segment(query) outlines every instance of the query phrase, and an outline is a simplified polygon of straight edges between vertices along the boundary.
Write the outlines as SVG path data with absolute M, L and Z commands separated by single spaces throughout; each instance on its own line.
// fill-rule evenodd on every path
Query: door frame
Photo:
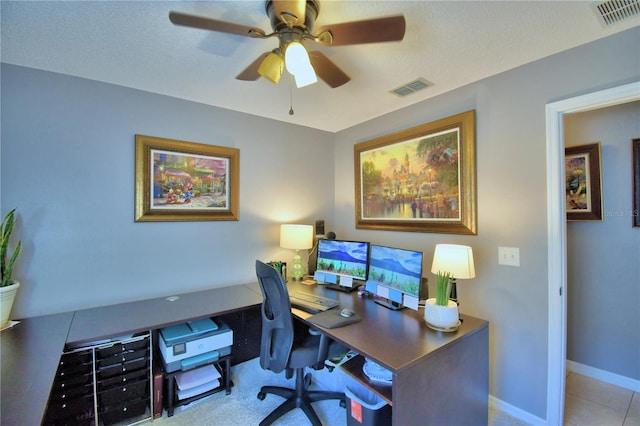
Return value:
M 546 109 L 547 157 L 547 209 L 548 231 L 548 354 L 547 407 L 546 420 L 548 425 L 557 425 L 563 423 L 566 368 L 566 311 L 567 307 L 566 296 L 566 216 L 564 186 L 564 135 L 563 118 L 565 114 L 592 110 L 625 103 L 640 100 L 640 81 L 631 83 L 547 104 Z

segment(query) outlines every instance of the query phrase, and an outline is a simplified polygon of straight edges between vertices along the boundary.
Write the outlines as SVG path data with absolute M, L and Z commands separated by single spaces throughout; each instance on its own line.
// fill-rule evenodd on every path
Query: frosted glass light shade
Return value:
M 283 72 L 284 66 L 284 60 L 281 55 L 273 52 L 270 52 L 267 56 L 262 62 L 257 72 L 263 77 L 276 84 L 278 83 L 280 79 Z
M 438 244 L 436 246 L 431 271 L 432 273 L 436 274 L 440 272 L 444 273 L 449 272 L 454 278 L 467 279 L 475 277 L 475 269 L 472 248 L 468 246 L 449 244 Z
M 317 82 L 317 77 L 315 71 L 312 66 L 307 52 L 303 45 L 296 41 L 289 43 L 285 52 L 285 63 L 287 71 L 293 75 L 296 81 L 296 85 L 298 88 L 306 86 Z
M 313 245 L 313 226 L 309 225 L 291 224 L 282 224 L 280 228 L 280 247 L 290 249 L 310 249 Z

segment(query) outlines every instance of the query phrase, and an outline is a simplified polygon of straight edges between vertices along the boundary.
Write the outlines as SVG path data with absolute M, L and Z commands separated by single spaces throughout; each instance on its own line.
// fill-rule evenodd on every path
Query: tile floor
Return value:
M 640 426 L 640 393 L 589 378 L 573 372 L 569 372 L 566 381 L 564 426 Z

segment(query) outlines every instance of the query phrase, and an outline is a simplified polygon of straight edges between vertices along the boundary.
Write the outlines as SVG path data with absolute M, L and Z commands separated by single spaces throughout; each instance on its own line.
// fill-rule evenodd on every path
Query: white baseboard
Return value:
M 568 360 L 566 362 L 567 371 L 569 371 L 604 382 L 628 389 L 636 392 L 640 392 L 640 381 L 627 377 L 599 369 L 572 361 Z
M 532 414 L 514 406 L 503 401 L 489 394 L 489 407 L 503 412 L 524 422 L 531 425 L 545 425 L 548 423 L 544 420 Z

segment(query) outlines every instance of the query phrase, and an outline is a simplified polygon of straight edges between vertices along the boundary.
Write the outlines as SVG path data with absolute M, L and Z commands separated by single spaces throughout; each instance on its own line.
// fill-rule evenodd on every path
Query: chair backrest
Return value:
M 263 298 L 261 310 L 262 316 L 262 329 L 260 359 L 261 367 L 278 373 L 284 370 L 287 366 L 293 344 L 294 336 L 293 322 L 288 291 L 281 274 L 274 268 L 256 259 L 256 272 Z

